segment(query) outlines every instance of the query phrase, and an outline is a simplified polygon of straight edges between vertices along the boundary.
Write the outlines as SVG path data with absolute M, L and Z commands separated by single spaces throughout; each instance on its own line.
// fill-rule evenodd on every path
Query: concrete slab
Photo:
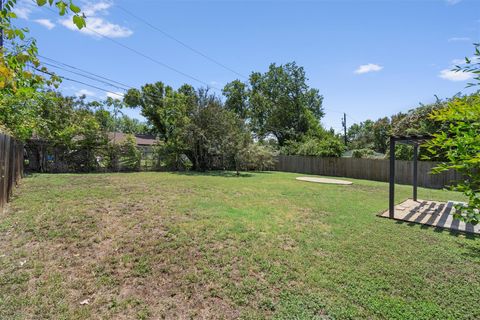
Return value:
M 469 233 L 480 234 L 480 224 L 475 226 L 458 220 L 453 220 L 453 214 L 455 210 L 453 202 L 443 202 L 420 200 L 415 201 L 411 199 L 408 199 L 395 207 L 393 219 L 414 223 L 464 232 Z M 382 217 L 390 218 L 388 210 L 379 215 Z
M 328 178 L 310 177 L 297 177 L 296 180 L 303 181 L 318 183 L 329 184 L 347 185 L 351 185 L 353 183 L 350 181 L 335 179 Z

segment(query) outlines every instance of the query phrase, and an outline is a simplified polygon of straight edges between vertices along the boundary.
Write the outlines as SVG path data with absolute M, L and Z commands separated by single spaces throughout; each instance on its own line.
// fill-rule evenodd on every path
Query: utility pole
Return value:
M 346 117 L 346 113 L 344 113 L 342 120 L 342 124 L 344 131 L 344 141 L 346 147 L 347 145 L 347 132 Z

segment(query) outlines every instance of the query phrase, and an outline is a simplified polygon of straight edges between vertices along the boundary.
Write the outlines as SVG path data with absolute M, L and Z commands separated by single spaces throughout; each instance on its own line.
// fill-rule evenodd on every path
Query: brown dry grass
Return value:
M 237 178 L 232 176 L 158 173 L 132 173 L 134 174 L 40 175 L 24 179 L 9 210 L 0 216 L 0 318 L 105 319 L 160 318 L 179 319 L 283 318 L 297 317 L 309 319 L 313 317 L 420 318 L 440 317 L 473 318 L 480 316 L 475 304 L 480 298 L 480 248 L 477 240 L 378 218 L 374 215 L 386 207 L 387 185 L 357 180 L 353 186 L 332 186 L 302 183 L 294 180 L 295 175 L 279 173 L 259 173 Z M 443 200 L 454 198 L 458 195 L 441 191 L 420 190 L 425 197 Z M 399 186 L 399 196 L 405 197 L 410 189 Z

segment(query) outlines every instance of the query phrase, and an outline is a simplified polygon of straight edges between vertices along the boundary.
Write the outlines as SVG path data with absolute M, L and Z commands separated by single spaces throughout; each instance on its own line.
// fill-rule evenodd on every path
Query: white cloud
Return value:
M 222 88 L 225 86 L 222 83 L 214 80 L 213 80 L 209 82 L 209 85 L 214 88 Z
M 453 59 L 451 62 L 450 68 L 441 70 L 438 76 L 443 79 L 451 81 L 465 81 L 473 78 L 474 74 L 470 72 L 466 71 L 451 71 L 458 66 L 461 68 L 468 66 L 466 62 L 466 57 L 461 59 Z M 476 56 L 467 57 L 471 64 L 480 64 L 480 57 Z
M 460 65 L 460 66 L 468 64 L 466 62 L 466 58 L 461 58 L 463 59 L 453 59 L 451 62 L 452 65 L 455 66 Z M 471 63 L 480 63 L 480 57 L 478 56 L 472 56 L 468 58 L 470 62 Z
M 106 97 L 109 97 L 113 99 L 122 99 L 124 96 L 125 95 L 121 92 L 107 92 L 106 95 Z
M 465 59 L 455 59 L 451 61 L 452 65 L 461 65 L 465 64 Z
M 377 64 L 368 63 L 370 64 L 361 65 L 353 72 L 356 74 L 363 74 L 371 72 L 377 72 L 382 70 L 383 68 L 384 67 Z
M 462 42 L 471 41 L 471 38 L 467 37 L 452 37 L 448 39 L 448 42 Z
M 99 37 L 99 34 L 113 38 L 117 38 L 128 37 L 133 34 L 133 31 L 125 27 L 115 24 L 109 22 L 99 17 L 92 17 L 87 19 L 87 28 L 83 28 L 79 30 L 74 24 L 71 19 L 66 19 L 60 20 L 61 24 L 71 30 L 80 32 L 90 36 Z
M 23 19 L 28 20 L 29 16 L 32 10 L 26 7 L 16 7 L 18 8 L 14 8 L 13 12 L 18 16 L 16 17 Z
M 85 6 L 83 10 L 84 14 L 88 17 L 88 16 L 92 16 L 96 14 L 97 12 L 101 11 L 105 11 L 110 8 L 113 4 L 112 2 L 108 1 L 101 1 L 103 2 L 94 3 L 90 3 Z
M 93 97 L 96 96 L 95 93 L 89 90 L 85 89 L 81 89 L 74 94 L 79 97 L 84 95 L 87 96 Z
M 445 0 L 445 2 L 449 5 L 453 5 L 457 4 L 463 0 Z
M 446 80 L 453 81 L 465 81 L 470 79 L 473 78 L 473 74 L 468 72 L 458 71 L 453 71 L 449 69 L 445 69 L 440 71 L 439 77 Z
M 51 20 L 47 19 L 37 19 L 33 21 L 45 27 L 49 30 L 53 29 L 55 26 L 55 25 Z
M 35 7 L 33 2 L 31 1 L 25 0 L 21 0 L 16 4 L 13 10 L 13 11 L 17 16 L 19 18 L 23 19 L 28 20 L 30 15 Z
M 112 7 L 112 2 L 108 1 L 102 1 L 97 3 L 89 3 L 82 8 L 87 18 L 86 19 L 87 28 L 78 29 L 73 22 L 71 16 L 59 21 L 62 25 L 73 31 L 77 31 L 94 37 L 99 37 L 99 34 L 114 38 L 128 37 L 134 33 L 129 28 L 107 21 L 104 16 L 108 15 L 108 9 Z

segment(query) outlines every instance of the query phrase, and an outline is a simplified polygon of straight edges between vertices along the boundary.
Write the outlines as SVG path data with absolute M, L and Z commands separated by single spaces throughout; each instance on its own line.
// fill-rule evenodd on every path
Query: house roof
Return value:
M 153 146 L 158 140 L 154 137 L 156 136 L 145 134 L 134 134 L 134 136 L 136 140 L 136 144 L 140 146 Z M 119 144 L 125 142 L 126 138 L 129 135 L 121 132 L 110 132 L 109 131 L 108 136 L 109 141 Z

